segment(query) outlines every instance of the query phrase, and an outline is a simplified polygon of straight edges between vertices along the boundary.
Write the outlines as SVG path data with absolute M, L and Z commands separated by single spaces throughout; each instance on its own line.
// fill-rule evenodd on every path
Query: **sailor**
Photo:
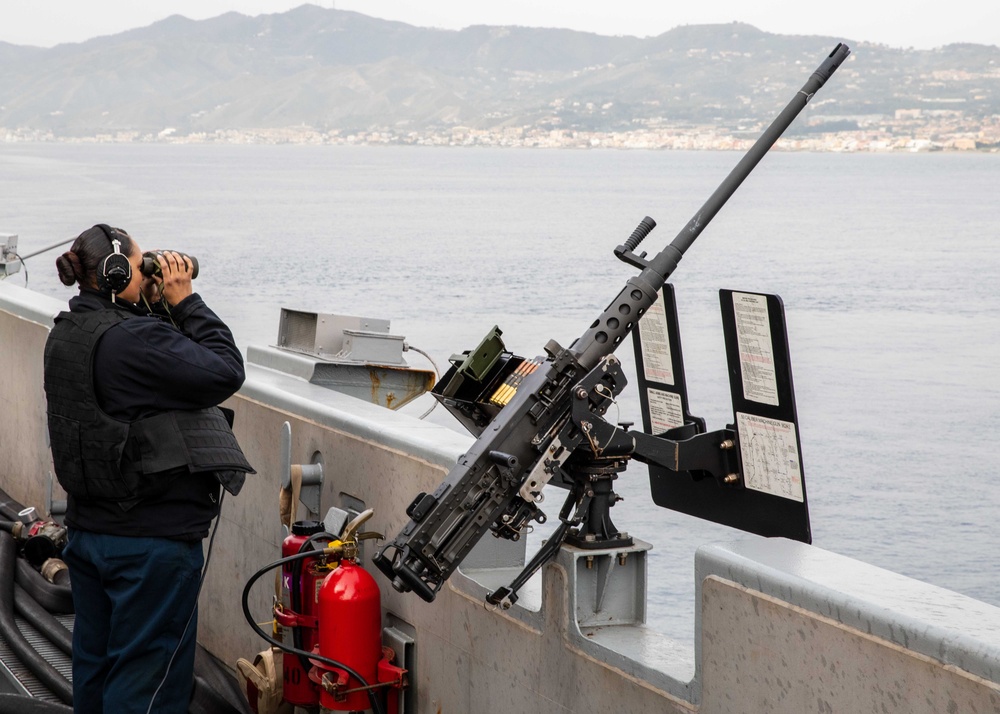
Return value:
M 66 562 L 69 568 L 75 613 L 73 637 L 73 696 L 75 713 L 187 712 L 192 691 L 197 628 L 197 602 L 204 571 L 203 541 L 219 511 L 224 490 L 237 494 L 247 473 L 254 473 L 231 431 L 232 414 L 217 407 L 239 389 L 245 378 L 243 359 L 229 328 L 192 289 L 192 259 L 174 251 L 153 254 L 158 275 L 143 276 L 143 252 L 126 231 L 101 224 L 85 230 L 56 262 L 60 280 L 67 285 L 79 284 L 79 294 L 69 301 L 69 310 L 58 315 L 45 347 L 44 377 L 51 448 L 56 476 L 68 495 Z

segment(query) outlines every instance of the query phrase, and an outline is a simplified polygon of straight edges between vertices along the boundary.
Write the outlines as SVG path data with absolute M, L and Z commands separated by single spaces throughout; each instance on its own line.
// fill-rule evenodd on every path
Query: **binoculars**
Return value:
M 142 254 L 144 255 L 140 272 L 145 276 L 161 276 L 161 271 L 158 259 L 160 253 L 149 251 Z M 190 260 L 192 265 L 192 270 L 191 279 L 197 278 L 199 271 L 199 265 L 198 260 L 194 257 L 177 251 L 173 251 Z

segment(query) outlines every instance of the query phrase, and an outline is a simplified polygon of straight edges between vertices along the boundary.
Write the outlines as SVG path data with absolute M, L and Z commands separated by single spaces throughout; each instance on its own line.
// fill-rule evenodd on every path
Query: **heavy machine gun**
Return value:
M 766 475 L 750 477 L 745 468 L 752 459 L 749 440 L 739 433 L 757 428 L 752 437 L 793 444 L 798 454 L 788 361 L 780 340 L 761 348 L 772 355 L 770 369 L 787 376 L 759 375 L 752 356 L 742 370 L 730 365 L 732 385 L 746 411 L 734 402 L 738 425 L 706 434 L 703 420 L 688 415 L 683 385 L 672 394 L 680 400 L 680 419 L 656 436 L 608 423 L 603 417 L 627 382 L 614 352 L 654 305 L 668 317 L 674 312 L 668 279 L 692 243 L 813 96 L 851 53 L 847 46 L 839 43 L 673 241 L 651 259 L 634 251 L 656 224 L 647 216 L 614 254 L 639 270 L 584 333 L 567 348 L 549 340 L 542 356 L 530 361 L 505 352 L 497 329 L 476 349 L 452 360 L 454 365 L 432 392 L 478 438 L 433 493 L 420 493 L 406 511 L 411 521 L 375 555 L 374 562 L 400 592 L 412 591 L 429 602 L 488 529 L 496 536 L 516 541 L 532 521 L 543 523 L 547 517 L 538 507 L 543 487 L 550 483 L 570 489 L 557 528 L 517 579 L 486 598 L 493 603 L 508 608 L 527 579 L 552 556 L 566 539 L 580 547 L 618 547 L 632 542 L 615 528 L 608 513 L 616 498 L 611 484 L 632 458 L 648 463 L 654 477 L 653 500 L 666 506 L 765 535 L 782 535 L 809 542 L 810 534 L 800 466 L 796 482 L 774 486 Z M 724 292 L 723 310 L 748 333 L 759 327 L 765 335 L 783 334 L 783 320 L 771 296 Z M 671 483 L 658 487 L 665 469 L 683 486 L 675 493 Z M 648 418 L 652 390 L 643 394 Z M 710 497 L 698 483 L 713 485 Z M 762 381 L 765 396 L 753 392 Z

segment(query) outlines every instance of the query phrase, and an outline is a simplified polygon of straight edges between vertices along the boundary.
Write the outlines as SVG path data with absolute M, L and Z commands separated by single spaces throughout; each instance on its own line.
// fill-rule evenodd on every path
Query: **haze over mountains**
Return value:
M 617 131 L 652 124 L 753 123 L 767 120 L 778 111 L 840 40 L 852 45 L 853 55 L 809 109 L 817 124 L 833 126 L 863 115 L 893 115 L 897 110 L 952 111 L 968 118 L 1000 114 L 1000 47 L 958 43 L 927 52 L 856 43 L 849 38 L 775 35 L 744 24 L 681 26 L 654 38 L 612 37 L 567 30 L 476 26 L 457 31 L 423 28 L 305 4 L 287 13 L 250 18 L 233 12 L 201 22 L 173 16 L 148 27 L 46 50 L 0 43 L 0 127 L 48 130 L 59 136 L 87 136 L 116 131 L 157 132 L 169 127 L 181 133 L 247 128 L 309 126 L 319 130 L 447 130 L 452 127 L 548 126 L 594 131 Z

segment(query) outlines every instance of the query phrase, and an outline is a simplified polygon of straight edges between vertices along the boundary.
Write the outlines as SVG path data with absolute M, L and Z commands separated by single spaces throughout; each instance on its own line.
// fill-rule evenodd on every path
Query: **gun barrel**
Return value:
M 571 346 L 571 350 L 585 368 L 593 368 L 603 357 L 612 352 L 631 330 L 636 322 L 655 301 L 657 293 L 675 269 L 687 250 L 810 100 L 849 55 L 850 47 L 840 42 L 786 106 L 668 246 L 649 261 L 647 267 L 637 276 L 629 280 L 625 287 L 588 331 Z
M 850 54 L 850 49 L 841 42 L 813 73 L 805 84 L 763 133 L 721 184 L 675 238 L 671 245 L 679 254 L 683 254 L 732 195 L 815 94 Z M 676 266 L 676 262 L 666 262 L 660 267 L 654 258 L 651 267 L 661 268 L 664 281 Z

